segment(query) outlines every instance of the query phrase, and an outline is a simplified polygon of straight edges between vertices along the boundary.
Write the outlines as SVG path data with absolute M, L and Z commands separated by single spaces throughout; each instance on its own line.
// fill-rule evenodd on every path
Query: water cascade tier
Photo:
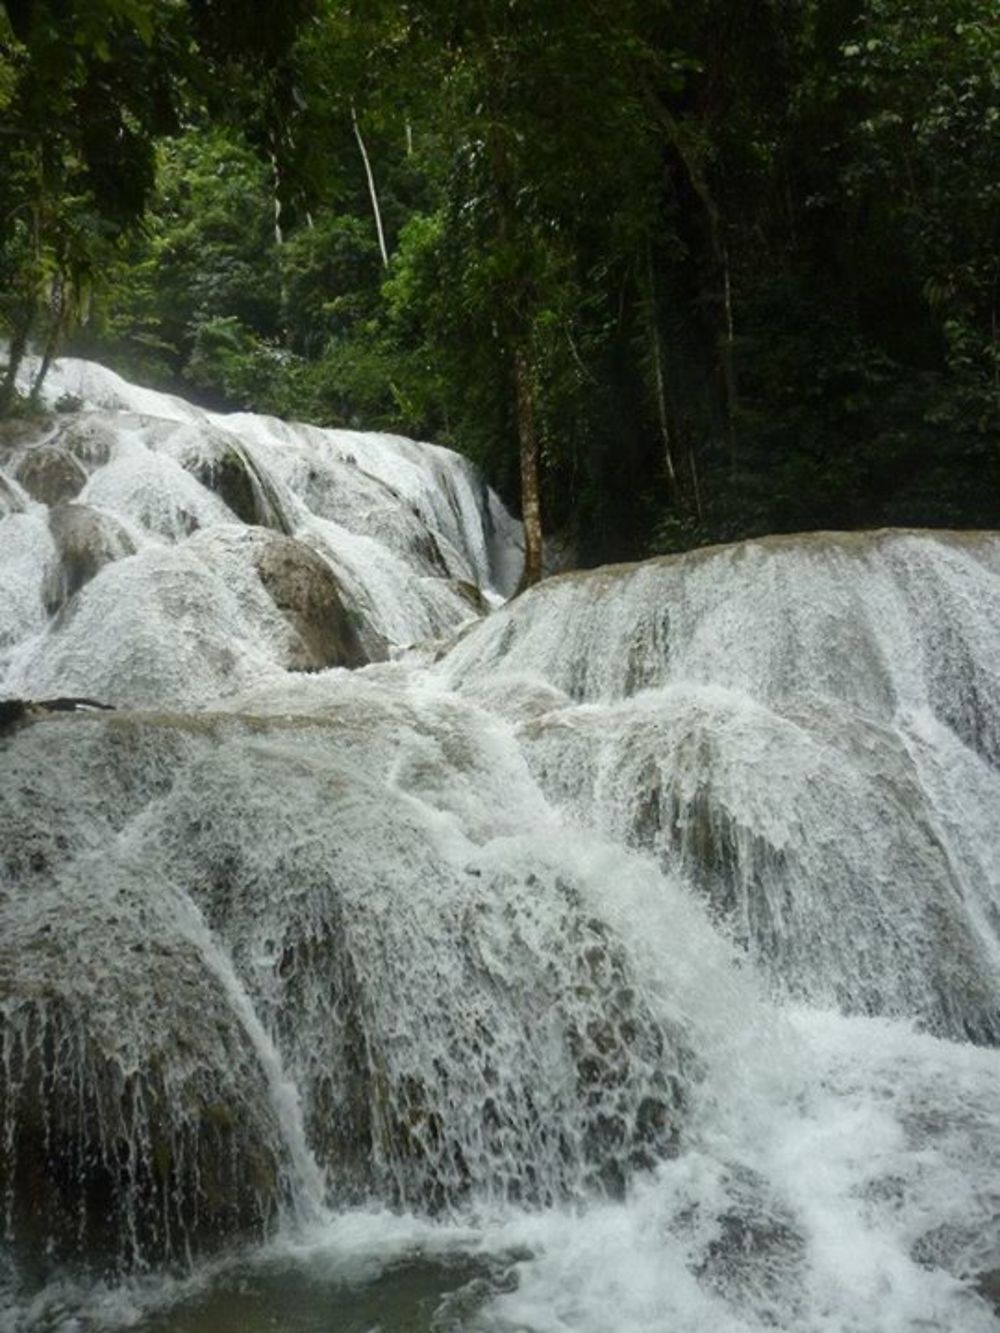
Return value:
M 411 1329 L 434 1333 L 986 1333 L 1000 1329 L 1000 642 L 1000 537 L 898 531 L 773 539 L 556 578 L 509 602 L 520 570 L 521 531 L 465 459 L 430 444 L 204 411 L 80 361 L 56 365 L 48 392 L 61 409 L 0 437 L 0 1331 L 137 1328 L 164 1333 Z
M 1000 620 L 1000 539 L 987 535 L 887 532 L 774 539 L 552 580 L 499 612 L 456 647 L 447 662 L 448 677 L 464 694 L 483 699 L 500 690 L 537 779 L 551 799 L 587 825 L 656 854 L 663 866 L 683 873 L 779 994 L 854 1012 L 908 1016 L 935 1033 L 993 1043 L 1000 1034 L 1000 867 L 994 826 L 1000 807 L 1000 666 L 994 637 Z
M 463 457 L 448 450 L 393 437 L 323 430 L 255 416 L 206 414 L 182 400 L 131 387 L 111 372 L 84 362 L 60 362 L 49 392 L 81 409 L 56 415 L 32 431 L 16 427 L 0 448 L 0 690 L 6 694 L 95 695 L 116 705 L 192 707 L 291 670 L 315 670 L 385 658 L 392 648 L 444 637 L 514 588 L 520 568 L 520 530 Z
M 64 1225 L 70 1244 L 109 1243 L 116 1258 L 174 1256 L 222 1225 L 262 1232 L 277 1211 L 308 1201 L 310 1172 L 317 1203 L 345 1203 L 374 1196 L 434 1212 L 468 1197 L 548 1203 L 597 1189 L 619 1194 L 634 1171 L 672 1152 L 679 1130 L 688 1053 L 681 1027 L 640 985 L 620 937 L 600 915 L 586 876 L 549 854 L 520 759 L 458 703 L 392 698 L 348 679 L 314 696 L 314 713 L 294 718 L 112 714 L 37 722 L 7 743 L 1 821 L 8 926 L 0 956 L 4 1083 L 1 1104 L 8 1210 L 29 1204 Z M 58 770 L 39 804 L 37 774 Z M 53 1156 L 73 1169 L 51 1173 Z

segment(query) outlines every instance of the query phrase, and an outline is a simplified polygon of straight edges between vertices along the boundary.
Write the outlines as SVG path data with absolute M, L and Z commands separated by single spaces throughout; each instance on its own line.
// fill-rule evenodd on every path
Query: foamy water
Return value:
M 49 392 L 76 394 L 85 408 L 0 460 L 13 508 L 0 519 L 0 697 L 81 694 L 120 706 L 114 713 L 37 716 L 0 738 L 0 1330 L 478 1331 L 482 1333 L 928 1333 L 1000 1328 L 987 1292 L 1000 1266 L 1000 869 L 995 830 L 1000 801 L 1000 541 L 990 535 L 899 533 L 780 539 L 555 580 L 485 617 L 516 581 L 519 531 L 465 461 L 433 446 L 242 416 L 214 416 L 80 362 L 58 366 Z M 292 561 L 300 578 L 335 584 L 363 656 L 395 658 L 356 669 L 297 670 L 313 624 L 293 617 L 291 592 L 260 575 L 264 557 Z M 25 488 L 27 451 L 44 444 L 86 473 L 77 495 L 43 501 Z

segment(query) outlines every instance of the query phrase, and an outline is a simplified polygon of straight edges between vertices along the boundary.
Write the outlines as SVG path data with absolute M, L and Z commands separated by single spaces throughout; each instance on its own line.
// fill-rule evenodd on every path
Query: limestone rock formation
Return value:
M 0 520 L 11 513 L 21 512 L 24 507 L 13 485 L 0 473 Z
M 42 445 L 27 450 L 18 461 L 15 472 L 16 478 L 33 498 L 50 506 L 74 499 L 86 484 L 87 472 L 77 459 L 65 449 L 52 445 Z
M 220 497 L 237 518 L 249 525 L 266 527 L 288 534 L 290 527 L 275 487 L 255 464 L 250 454 L 232 437 L 223 438 L 208 434 L 200 439 L 198 452 L 192 458 L 181 460 L 203 485 Z
M 344 603 L 336 576 L 323 558 L 300 541 L 272 533 L 254 548 L 254 561 L 260 580 L 275 604 L 295 630 L 297 642 L 288 662 L 289 669 L 303 671 L 321 670 L 332 666 L 355 667 L 366 664 L 370 659 L 363 646 L 356 625 Z
M 135 545 L 125 528 L 109 515 L 81 503 L 70 503 L 53 506 L 49 513 L 49 526 L 58 551 L 59 562 L 49 575 L 44 593 L 47 608 L 51 614 L 63 605 L 107 564 L 134 553 Z
M 57 444 L 89 468 L 102 466 L 110 459 L 122 421 L 121 415 L 117 419 L 112 414 L 95 411 L 73 413 L 67 418 L 62 418 L 57 439 Z
M 168 877 L 106 841 L 113 825 L 150 799 L 158 778 L 147 766 L 151 748 L 141 735 L 109 731 L 94 714 L 9 731 L 0 738 L 6 783 L 0 796 L 0 894 L 5 910 L 0 946 L 0 1202 L 16 1244 L 57 1258 L 77 1254 L 103 1266 L 132 1265 L 214 1248 L 236 1235 L 262 1235 L 285 1193 L 285 1154 L 257 1035 L 232 1000 L 233 979 L 211 948 L 185 894 Z M 117 813 L 101 813 L 101 798 L 80 786 L 81 764 L 98 765 Z M 37 791 L 39 765 L 52 764 L 69 755 L 68 781 Z M 161 763 L 176 755 L 182 740 L 174 736 L 158 747 Z

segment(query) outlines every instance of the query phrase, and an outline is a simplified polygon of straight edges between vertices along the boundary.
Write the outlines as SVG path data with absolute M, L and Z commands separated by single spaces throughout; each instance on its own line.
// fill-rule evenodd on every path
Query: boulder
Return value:
M 49 526 L 59 554 L 59 562 L 47 578 L 44 594 L 47 609 L 51 615 L 62 606 L 106 565 L 113 561 L 135 553 L 135 544 L 123 526 L 110 516 L 83 504 L 70 503 L 53 506 L 49 514 Z
M 33 499 L 52 506 L 73 499 L 81 491 L 87 480 L 87 474 L 81 463 L 66 450 L 55 445 L 41 445 L 28 450 L 21 456 L 15 471 L 16 478 Z
M 13 417 L 0 421 L 0 458 L 11 457 L 28 447 L 41 444 L 52 432 L 52 419 L 45 415 L 23 417 Z
M 976 1277 L 973 1284 L 976 1292 L 1000 1315 L 1000 1269 L 992 1269 L 979 1273 Z
M 128 853 L 87 860 L 79 825 L 57 799 L 51 848 L 32 837 L 31 806 L 38 802 L 17 736 L 4 740 L 12 776 L 0 805 L 1 880 L 5 925 L 0 943 L 0 1193 L 15 1254 L 48 1255 L 54 1263 L 76 1257 L 100 1269 L 141 1267 L 150 1262 L 180 1261 L 243 1237 L 259 1239 L 267 1232 L 288 1192 L 286 1149 L 260 1046 L 182 892 L 155 871 L 148 875 Z
M 255 465 L 253 460 L 235 439 L 213 437 L 201 441 L 201 450 L 197 456 L 183 461 L 185 467 L 208 489 L 220 497 L 232 512 L 246 524 L 264 527 L 288 534 L 290 525 L 284 513 L 280 498 L 273 486 Z
M 281 1143 L 255 1052 L 191 946 L 174 940 L 125 938 L 113 916 L 103 930 L 134 963 L 115 975 L 88 974 L 81 956 L 66 976 L 60 929 L 49 921 L 30 940 L 16 940 L 24 958 L 0 957 L 0 1050 L 5 1060 L 0 1084 L 0 1196 L 6 1198 L 14 1249 L 124 1268 L 214 1249 L 238 1236 L 262 1237 L 282 1201 Z M 29 975 L 23 959 L 48 965 L 50 976 Z M 109 1025 L 114 1011 L 123 1030 Z M 146 1037 L 136 1041 L 140 1021 Z
M 9 514 L 23 511 L 23 505 L 14 487 L 4 476 L 0 473 L 0 520 Z
M 289 670 L 313 671 L 335 666 L 354 667 L 364 665 L 371 659 L 362 644 L 354 618 L 344 604 L 337 578 L 330 566 L 311 548 L 293 538 L 272 533 L 267 541 L 255 545 L 253 559 L 261 583 L 296 634 L 297 642 L 288 663 Z
M 114 419 L 105 413 L 93 412 L 83 412 L 72 415 L 60 429 L 58 437 L 58 445 L 81 462 L 92 467 L 102 466 L 110 459 L 117 435 Z

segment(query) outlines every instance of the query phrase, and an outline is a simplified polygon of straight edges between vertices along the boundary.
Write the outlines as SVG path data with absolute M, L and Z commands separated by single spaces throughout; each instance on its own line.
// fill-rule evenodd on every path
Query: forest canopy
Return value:
M 10 0 L 0 8 L 0 316 L 7 348 L 0 412 L 28 410 L 13 381 L 25 349 L 93 356 L 132 376 L 211 404 L 427 437 L 472 455 L 529 523 L 529 578 L 541 572 L 540 524 L 586 564 L 768 532 L 881 525 L 997 526 L 1000 488 L 1000 11 L 972 0 L 301 0 Z

